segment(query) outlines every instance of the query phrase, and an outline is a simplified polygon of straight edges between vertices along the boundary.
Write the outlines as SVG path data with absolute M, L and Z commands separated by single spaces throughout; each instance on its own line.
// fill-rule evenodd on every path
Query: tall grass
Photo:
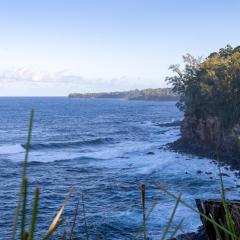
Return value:
M 12 233 L 10 237 L 11 240 L 15 240 L 17 235 L 19 240 L 34 240 L 36 235 L 35 234 L 37 230 L 37 218 L 39 210 L 40 190 L 38 187 L 35 188 L 29 225 L 29 229 L 26 228 L 27 217 L 28 193 L 28 186 L 29 188 L 27 173 L 27 168 L 30 150 L 34 115 L 34 110 L 32 110 L 30 116 L 27 138 L 25 156 L 23 163 L 21 184 L 18 197 L 18 201 L 13 222 Z M 159 189 L 165 193 L 170 197 L 174 198 L 176 202 L 162 235 L 160 240 L 173 239 L 182 228 L 183 219 L 173 228 L 173 221 L 180 203 L 181 204 L 190 209 L 207 221 L 213 224 L 216 234 L 216 240 L 240 240 L 240 238 L 236 224 L 229 209 L 227 200 L 226 199 L 224 186 L 221 171 L 219 167 L 220 184 L 221 188 L 221 200 L 224 208 L 226 224 L 217 222 L 216 220 L 197 210 L 189 204 L 182 200 L 182 194 L 176 195 L 159 185 Z M 132 239 L 140 239 L 147 240 L 148 238 L 147 225 L 151 214 L 158 203 L 159 202 L 155 202 L 150 209 L 146 209 L 146 187 L 143 183 L 141 186 L 141 197 L 142 219 L 143 223 L 136 232 L 136 234 Z M 60 226 L 64 224 L 65 220 L 62 218 L 62 214 L 71 195 L 74 190 L 70 190 L 65 199 L 63 204 L 56 215 L 45 234 L 41 239 L 46 240 L 51 239 L 54 234 Z M 61 239 L 72 240 L 76 224 L 80 199 L 79 199 L 75 209 L 73 222 L 69 232 L 64 230 Z M 83 193 L 81 199 L 82 207 L 82 211 L 84 223 L 83 222 L 85 239 L 88 240 L 92 238 L 89 233 Z M 95 237 L 95 239 L 99 239 L 97 232 Z
M 31 240 L 35 239 L 35 234 L 37 223 L 37 219 L 39 204 L 40 189 L 36 186 L 33 201 L 32 212 L 30 222 L 30 228 L 26 229 L 27 204 L 28 200 L 28 186 L 27 167 L 29 156 L 32 133 L 34 114 L 34 110 L 32 110 L 30 116 L 28 132 L 26 145 L 25 149 L 25 157 L 23 162 L 22 175 L 22 179 L 21 184 L 16 211 L 13 223 L 12 233 L 10 239 L 15 240 L 16 238 L 17 227 L 20 225 L 20 236 L 19 236 L 21 240 Z M 59 220 L 66 205 L 67 201 L 71 194 L 71 191 L 65 200 L 63 205 L 58 212 L 52 223 L 49 228 L 46 234 L 42 239 L 46 240 L 50 238 L 57 229 L 65 220 Z

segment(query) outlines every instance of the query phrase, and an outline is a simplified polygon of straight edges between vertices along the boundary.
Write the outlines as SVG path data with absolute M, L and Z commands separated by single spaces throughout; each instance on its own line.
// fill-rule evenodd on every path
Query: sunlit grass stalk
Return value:
M 29 237 L 28 240 L 32 240 L 34 239 L 34 235 L 36 226 L 36 221 L 38 210 L 39 197 L 40 191 L 38 187 L 35 190 L 33 205 L 32 211 L 31 224 L 29 233 Z
M 56 230 L 57 228 L 63 224 L 64 220 L 60 220 L 60 218 L 67 203 L 69 198 L 70 198 L 71 195 L 73 190 L 71 189 L 68 194 L 64 201 L 64 202 L 62 206 L 56 215 L 51 224 L 47 232 L 47 233 L 43 239 L 45 240 L 49 239 Z
M 62 220 L 57 221 L 52 228 L 50 232 L 49 230 L 47 234 L 44 238 L 43 236 L 43 240 L 49 240 L 53 233 L 62 225 L 63 225 L 63 224 L 65 221 L 65 219 L 60 219 Z

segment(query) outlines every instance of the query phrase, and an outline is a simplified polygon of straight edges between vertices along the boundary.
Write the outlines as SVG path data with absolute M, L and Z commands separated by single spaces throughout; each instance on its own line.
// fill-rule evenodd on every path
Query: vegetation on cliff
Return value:
M 175 73 L 174 76 L 165 78 L 167 82 L 173 85 L 173 92 L 179 95 L 180 99 L 176 105 L 187 115 L 192 115 L 202 118 L 207 115 L 215 116 L 219 118 L 224 128 L 227 128 L 232 126 L 238 122 L 240 118 L 240 46 L 233 48 L 228 44 L 225 48 L 221 48 L 218 52 L 213 52 L 206 59 L 196 58 L 188 54 L 182 58 L 184 59 L 185 66 L 183 70 L 180 69 L 179 65 L 173 65 L 169 67 Z
M 69 94 L 69 97 L 74 98 L 124 98 L 130 100 L 147 100 L 166 101 L 171 100 L 169 101 L 174 101 L 178 100 L 178 98 L 177 94 L 173 93 L 172 89 L 170 88 L 155 88 L 157 89 L 147 88 L 149 89 L 137 90 L 139 89 L 127 91 L 113 92 L 90 93 L 84 93 L 86 94 L 79 93 L 75 93 Z

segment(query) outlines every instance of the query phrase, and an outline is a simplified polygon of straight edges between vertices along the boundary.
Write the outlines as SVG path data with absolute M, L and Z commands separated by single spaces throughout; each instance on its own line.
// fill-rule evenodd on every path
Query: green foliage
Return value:
M 233 48 L 228 44 L 225 48 L 221 48 L 218 52 L 211 53 L 206 59 L 196 59 L 189 54 L 183 57 L 185 68 L 181 71 L 178 65 L 173 65 L 169 67 L 175 73 L 174 76 L 165 78 L 167 82 L 173 85 L 173 91 L 181 96 L 177 106 L 187 115 L 194 114 L 199 117 L 203 117 L 209 115 L 217 116 L 222 122 L 224 127 L 228 127 L 237 122 L 240 118 L 240 46 Z
M 33 201 L 32 214 L 30 221 L 30 227 L 29 232 L 26 228 L 27 207 L 28 191 L 28 186 L 27 167 L 30 149 L 30 145 L 32 133 L 34 110 L 32 110 L 30 117 L 28 133 L 26 147 L 25 158 L 23 163 L 22 178 L 21 186 L 19 195 L 18 200 L 18 204 L 17 206 L 13 224 L 13 228 L 11 236 L 12 240 L 16 239 L 16 235 L 19 219 L 20 217 L 20 240 L 32 240 L 36 238 L 34 238 L 37 220 L 38 209 L 39 203 L 39 196 L 40 192 L 38 187 L 36 187 Z M 63 211 L 68 199 L 72 192 L 70 191 L 65 200 L 63 205 L 57 214 L 49 228 L 49 229 L 46 235 L 43 239 L 50 239 L 50 238 L 59 226 L 63 225 L 64 219 L 60 220 L 61 215 Z

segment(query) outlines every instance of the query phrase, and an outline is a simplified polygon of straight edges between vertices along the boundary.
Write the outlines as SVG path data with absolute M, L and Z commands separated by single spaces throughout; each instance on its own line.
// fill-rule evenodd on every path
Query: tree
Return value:
M 229 44 L 225 48 L 221 48 L 218 52 L 213 52 L 205 59 L 197 59 L 189 54 L 183 57 L 185 65 L 184 69 L 180 70 L 180 65 L 171 65 L 170 68 L 173 72 L 175 76 L 167 77 L 166 81 L 173 86 L 173 92 L 177 93 L 181 97 L 177 105 L 179 109 L 183 111 L 187 115 L 195 115 L 198 117 L 204 117 L 208 115 L 218 116 L 226 128 L 240 120 L 240 46 L 233 49 Z

